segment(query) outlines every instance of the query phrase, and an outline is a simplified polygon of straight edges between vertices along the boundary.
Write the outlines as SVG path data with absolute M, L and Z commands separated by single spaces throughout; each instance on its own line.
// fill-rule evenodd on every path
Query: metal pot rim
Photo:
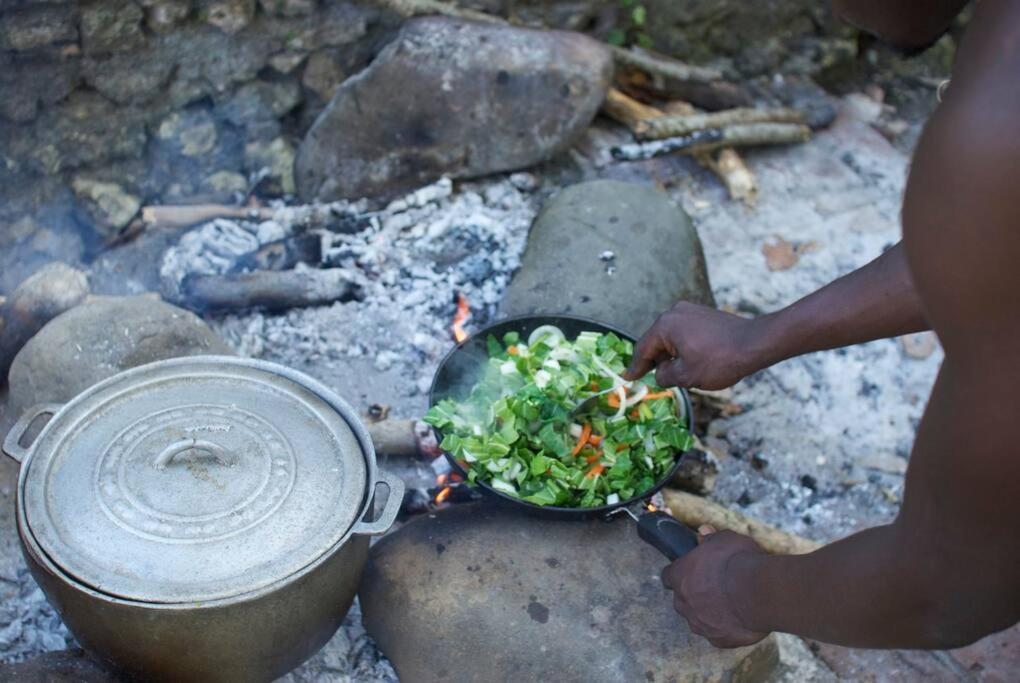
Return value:
M 366 428 L 350 405 L 322 383 L 306 375 L 277 364 L 265 361 L 228 356 L 202 355 L 163 360 L 129 369 L 97 383 L 63 405 L 69 406 L 85 394 L 159 368 L 196 362 L 225 363 L 247 367 L 280 375 L 309 389 L 337 412 L 350 428 L 359 444 L 366 470 L 365 490 L 353 522 L 341 537 L 302 567 L 258 588 L 237 591 L 233 594 L 200 601 L 160 602 L 133 599 L 104 592 L 79 580 L 64 569 L 43 550 L 27 521 L 25 497 L 25 485 L 31 462 L 36 455 L 36 444 L 41 443 L 50 424 L 46 425 L 27 450 L 20 466 L 16 496 L 16 513 L 18 530 L 24 549 L 45 569 L 74 588 L 98 599 L 119 604 L 155 609 L 198 609 L 218 607 L 255 600 L 305 576 L 330 558 L 356 535 L 379 535 L 390 528 L 399 510 L 403 489 L 402 480 L 379 471 L 373 443 Z M 376 490 L 381 483 L 390 490 L 385 507 L 376 520 L 365 521 L 374 507 Z

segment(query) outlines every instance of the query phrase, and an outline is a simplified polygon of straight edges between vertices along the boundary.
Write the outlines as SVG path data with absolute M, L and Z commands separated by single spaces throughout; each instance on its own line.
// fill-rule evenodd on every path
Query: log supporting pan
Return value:
M 63 406 L 39 406 L 22 417 L 5 439 L 3 450 L 21 463 L 16 502 L 19 536 L 31 571 L 82 646 L 127 673 L 146 680 L 269 681 L 292 669 L 329 640 L 350 608 L 367 555 L 370 536 L 384 532 L 392 523 L 402 499 L 402 482 L 378 471 L 371 440 L 351 407 L 320 383 L 284 367 L 254 360 L 207 356 L 162 361 L 123 372 L 87 390 Z M 54 415 L 31 445 L 22 438 L 31 423 L 45 414 Z M 376 518 L 374 499 L 378 485 L 389 489 L 384 510 Z

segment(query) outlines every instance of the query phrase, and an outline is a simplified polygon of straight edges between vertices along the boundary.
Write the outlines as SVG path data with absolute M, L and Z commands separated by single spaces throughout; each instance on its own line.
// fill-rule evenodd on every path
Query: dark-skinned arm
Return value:
M 1020 435 L 1015 385 L 1020 373 L 1020 311 L 1015 294 L 1020 288 L 1020 224 L 1015 187 L 1020 161 L 1020 4 L 1006 0 L 984 0 L 961 50 L 951 95 L 930 122 L 918 146 L 905 199 L 904 218 L 905 253 L 927 318 L 941 338 L 947 355 L 921 423 L 911 457 L 901 512 L 892 524 L 864 531 L 804 556 L 767 556 L 749 539 L 732 533 L 711 534 L 702 546 L 669 567 L 663 578 L 675 591 L 675 604 L 696 630 L 722 646 L 745 644 L 775 630 L 858 647 L 946 648 L 963 645 L 1020 620 L 1020 463 L 1017 452 Z
M 968 0 L 929 0 L 922 2 L 915 0 L 834 0 L 833 7 L 839 17 L 853 25 L 864 29 L 899 47 L 910 49 L 922 48 L 929 45 L 943 34 L 966 4 Z
M 799 355 L 928 329 L 907 265 L 902 244 L 897 244 L 867 265 L 839 279 L 778 312 L 752 319 L 748 319 L 683 301 L 662 315 L 636 345 L 634 363 L 628 371 L 628 379 L 638 378 L 657 367 L 656 379 L 660 385 L 719 389 L 732 385 L 745 376 L 782 360 Z

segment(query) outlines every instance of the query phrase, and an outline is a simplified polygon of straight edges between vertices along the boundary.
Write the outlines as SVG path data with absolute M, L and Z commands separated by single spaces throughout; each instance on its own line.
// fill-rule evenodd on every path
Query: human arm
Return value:
M 1014 180 L 1020 176 L 1020 91 L 1014 75 L 1020 72 L 1020 5 L 1004 0 L 985 0 L 962 48 L 951 95 L 933 117 L 918 146 L 906 194 L 903 218 L 905 252 L 924 311 L 944 345 L 946 358 L 919 427 L 910 462 L 901 512 L 892 524 L 869 529 L 803 556 L 766 556 L 747 539 L 732 533 L 717 536 L 669 567 L 663 578 L 674 589 L 676 606 L 697 631 L 722 646 L 740 645 L 774 629 L 850 646 L 940 648 L 961 646 L 1020 620 L 1020 458 L 1016 457 L 1020 434 L 1015 383 L 1020 374 L 1020 267 L 1020 226 Z
M 720 389 L 735 383 L 745 376 L 782 360 L 807 353 L 928 329 L 906 262 L 902 243 L 891 248 L 870 263 L 777 312 L 751 319 L 684 302 L 664 313 L 640 340 L 635 349 L 635 360 L 628 372 L 628 378 L 640 377 L 657 367 L 656 381 L 663 386 L 677 385 L 707 389 Z
M 929 45 L 940 37 L 967 3 L 967 0 L 928 0 L 922 3 L 915 0 L 834 0 L 833 5 L 836 14 L 849 23 L 903 48 L 921 48 Z

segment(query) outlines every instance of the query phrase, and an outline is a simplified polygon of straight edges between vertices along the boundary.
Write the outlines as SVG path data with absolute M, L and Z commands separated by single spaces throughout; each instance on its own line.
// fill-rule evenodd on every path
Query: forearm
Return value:
M 914 288 L 901 242 L 870 263 L 775 313 L 763 316 L 755 321 L 754 346 L 761 368 L 801 354 L 851 345 L 928 329 L 921 303 Z
M 914 553 L 893 525 L 869 529 L 825 547 L 813 553 L 799 556 L 737 555 L 730 562 L 724 578 L 731 602 L 747 627 L 762 632 L 779 631 L 850 647 L 935 649 L 962 646 L 993 630 L 974 623 L 958 597 L 972 587 L 956 585 L 937 575 L 939 560 Z
M 933 2 L 919 3 L 908 0 L 835 0 L 833 4 L 837 15 L 845 21 L 902 47 L 918 47 L 928 45 L 942 34 L 967 3 L 966 0 L 937 0 Z

